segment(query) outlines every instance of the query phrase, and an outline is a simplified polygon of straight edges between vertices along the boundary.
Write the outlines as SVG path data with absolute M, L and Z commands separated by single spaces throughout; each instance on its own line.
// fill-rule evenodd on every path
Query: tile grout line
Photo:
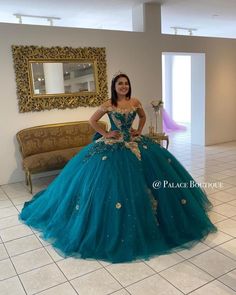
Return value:
M 236 290 L 232 288 L 232 287 L 221 281 L 219 279 L 225 275 L 231 272 L 236 270 L 236 268 L 232 269 L 234 270 L 231 270 L 228 272 L 224 274 L 217 278 L 217 281 L 223 284 L 227 287 L 231 289 L 235 292 L 236 292 Z
M 191 293 L 196 291 L 206 286 L 211 283 L 216 282 L 214 281 L 219 281 L 216 279 L 214 279 L 204 284 L 189 292 L 184 295 L 192 294 Z
M 15 271 L 16 275 L 18 278 L 23 289 L 25 293 L 26 294 L 27 294 L 26 290 L 23 284 L 19 275 L 13 262 L 12 261 L 12 260 L 6 247 L 4 243 L 4 245 L 5 249 L 9 257 L 9 261 L 10 260 L 13 267 Z
M 210 283 L 216 279 L 214 277 L 210 275 L 212 278 L 213 279 L 200 286 L 195 289 L 192 290 L 186 293 L 184 291 L 180 291 L 184 294 L 188 294 L 206 285 Z M 163 276 L 160 272 L 159 274 L 160 276 L 172 285 L 175 286 L 175 285 L 166 278 L 164 277 Z M 201 268 L 200 270 L 202 271 Z
M 66 279 L 66 280 L 74 290 L 76 293 L 77 295 L 78 293 L 74 287 L 71 283 L 70 281 L 64 273 L 60 268 L 56 262 L 53 258 L 49 251 L 45 248 L 48 246 L 43 246 L 44 249 L 48 254 L 51 258 L 53 262 L 59 270 L 64 276 Z M 56 285 L 57 286 L 65 283 L 64 281 L 63 283 Z M 46 291 L 44 290 L 48 290 L 46 289 L 41 291 L 40 292 Z M 55 287 L 55 286 L 50 287 L 52 288 Z M 37 238 L 37 237 L 35 234 L 36 238 Z M 61 261 L 64 259 L 60 260 Z M 41 242 L 40 240 L 39 242 Z
M 176 289 L 182 293 L 183 294 L 185 293 L 183 292 L 177 287 L 172 283 L 170 282 L 164 277 L 159 273 L 168 269 L 172 268 L 172 267 L 184 262 L 186 259 L 182 257 L 181 258 L 185 259 L 177 263 L 162 270 L 158 272 L 153 268 L 152 267 L 148 265 L 151 269 L 163 279 L 171 285 Z M 146 264 L 145 260 L 144 263 Z
M 58 262 L 61 262 L 62 260 L 59 261 L 56 261 L 54 262 L 66 278 L 68 281 L 69 282 L 73 280 L 78 279 L 78 278 L 86 276 L 88 274 L 90 274 L 102 269 L 103 268 L 104 268 L 103 266 L 99 267 L 100 268 L 95 269 L 83 274 L 77 276 L 70 279 L 69 280 L 63 271 L 58 264 Z M 96 262 L 96 259 L 95 260 Z
M 117 292 L 124 290 L 129 294 L 132 295 L 125 287 L 123 287 L 120 289 L 115 291 L 111 291 L 113 292 L 107 294 L 107 295 L 111 295 L 116 293 Z
M 126 288 L 112 273 L 106 268 L 108 267 L 104 267 L 105 270 L 118 284 L 123 288 L 121 289 Z M 115 291 L 111 293 L 111 294 L 118 291 L 118 290 Z M 127 289 L 126 291 L 130 294 L 130 291 L 129 293 Z
M 45 265 L 43 265 L 39 267 L 29 270 L 20 274 L 19 273 L 19 277 L 20 279 L 20 275 L 28 273 L 32 271 L 34 271 L 38 269 L 42 268 L 46 266 L 53 265 L 55 265 L 56 264 L 54 261 Z M 55 287 L 66 282 L 70 282 L 67 279 L 67 278 L 58 266 L 56 265 L 56 266 L 61 273 L 65 279 L 67 281 L 65 281 L 62 283 L 61 283 L 51 286 L 51 288 Z M 40 292 L 42 292 L 48 289 L 48 288 L 44 289 L 39 291 Z M 34 293 L 32 295 L 36 294 L 38 293 Z M 28 294 L 27 291 L 26 294 Z
M 39 246 L 41 247 L 29 250 L 26 251 L 15 255 L 11 255 L 10 257 L 14 258 L 20 256 L 25 255 L 23 254 L 28 254 L 28 253 L 36 251 L 44 248 L 44 246 Z M 49 255 L 48 251 L 45 249 L 44 249 L 47 253 Z
M 48 290 L 52 289 L 58 286 L 60 286 L 66 283 L 67 282 L 63 282 L 58 284 L 54 286 L 52 286 L 50 287 L 35 293 L 30 294 L 33 295 L 39 295 L 43 293 L 41 292 L 44 292 Z M 76 293 L 78 294 L 77 291 Z
M 196 267 L 200 270 L 204 272 L 213 278 L 217 280 L 218 278 L 218 276 L 216 277 L 211 274 L 206 270 L 203 269 L 189 260 L 187 261 L 192 264 L 192 265 Z M 230 272 L 236 268 L 234 268 L 230 270 L 223 274 L 224 275 Z M 220 276 L 222 276 L 221 274 Z
M 220 254 L 223 255 L 228 258 L 231 259 L 231 260 L 236 262 L 236 257 L 235 259 L 233 258 L 232 258 L 224 253 L 221 252 L 216 249 L 214 249 L 219 246 L 215 246 L 217 247 L 213 248 L 211 248 Z M 236 239 L 232 239 L 226 242 L 225 243 L 235 240 L 236 242 Z

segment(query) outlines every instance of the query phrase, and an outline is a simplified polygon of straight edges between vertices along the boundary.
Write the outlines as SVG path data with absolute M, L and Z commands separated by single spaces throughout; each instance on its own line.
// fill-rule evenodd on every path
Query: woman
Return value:
M 147 259 L 154 255 L 166 254 L 181 248 L 189 248 L 202 239 L 210 232 L 215 232 L 216 228 L 209 219 L 206 212 L 212 206 L 203 191 L 197 187 L 193 179 L 172 154 L 150 139 L 141 135 L 146 118 L 140 102 L 136 99 L 131 97 L 131 87 L 129 79 L 125 74 L 119 74 L 113 78 L 111 88 L 111 99 L 104 103 L 95 113 L 90 120 L 91 125 L 101 136 L 98 140 L 88 145 L 71 160 L 47 189 L 36 194 L 32 200 L 26 203 L 20 215 L 21 220 L 42 232 L 43 238 L 49 240 L 58 251 L 64 256 L 70 256 L 106 260 L 114 263 L 129 261 L 142 258 Z M 100 128 L 97 122 L 107 112 L 111 125 L 111 130 L 107 132 Z M 131 127 L 137 113 L 139 117 L 139 124 L 137 130 Z

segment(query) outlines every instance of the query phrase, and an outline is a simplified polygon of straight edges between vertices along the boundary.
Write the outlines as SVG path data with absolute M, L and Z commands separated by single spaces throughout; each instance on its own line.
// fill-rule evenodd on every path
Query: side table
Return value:
M 166 143 L 166 147 L 164 148 L 168 149 L 169 143 L 169 136 L 164 133 L 155 133 L 151 134 L 146 134 L 144 135 L 152 139 L 157 142 L 157 143 L 162 144 L 162 141 L 165 141 Z

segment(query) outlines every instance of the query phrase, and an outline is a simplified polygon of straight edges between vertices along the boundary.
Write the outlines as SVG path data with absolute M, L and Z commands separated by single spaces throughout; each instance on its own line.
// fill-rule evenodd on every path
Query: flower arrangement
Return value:
M 151 104 L 155 112 L 158 112 L 163 105 L 163 103 L 162 99 L 159 99 L 151 101 Z
M 153 134 L 157 133 L 157 116 L 160 111 L 161 107 L 163 106 L 163 102 L 162 99 L 151 100 L 151 105 L 154 111 L 155 115 L 155 129 L 154 131 L 154 126 L 152 126 L 152 119 L 151 122 L 151 126 L 149 128 L 149 134 L 151 135 L 155 135 Z

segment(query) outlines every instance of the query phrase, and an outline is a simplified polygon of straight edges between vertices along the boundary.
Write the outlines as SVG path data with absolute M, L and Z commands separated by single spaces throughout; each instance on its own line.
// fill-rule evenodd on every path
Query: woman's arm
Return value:
M 92 126 L 95 131 L 99 133 L 103 136 L 106 137 L 107 133 L 108 132 L 103 129 L 102 129 L 98 123 L 99 119 L 101 119 L 106 113 L 107 112 L 100 107 L 99 110 L 98 110 L 93 114 L 89 120 L 90 125 Z
M 146 115 L 143 109 L 144 108 L 138 108 L 137 111 L 139 118 L 139 123 L 137 131 L 140 132 L 140 135 L 142 131 L 146 121 Z
M 138 128 L 137 130 L 133 130 L 132 133 L 133 136 L 137 136 L 141 135 L 142 131 L 146 121 L 146 115 L 139 100 L 137 99 L 135 99 L 135 107 L 137 107 L 137 113 L 139 117 L 139 121 Z
M 98 123 L 99 119 L 100 119 L 106 114 L 108 105 L 108 102 L 106 102 L 102 105 L 101 105 L 99 109 L 93 114 L 89 120 L 90 125 L 99 133 L 104 137 L 107 138 L 114 138 L 118 139 L 120 136 L 120 135 L 119 131 L 116 130 L 107 132 L 100 127 Z

